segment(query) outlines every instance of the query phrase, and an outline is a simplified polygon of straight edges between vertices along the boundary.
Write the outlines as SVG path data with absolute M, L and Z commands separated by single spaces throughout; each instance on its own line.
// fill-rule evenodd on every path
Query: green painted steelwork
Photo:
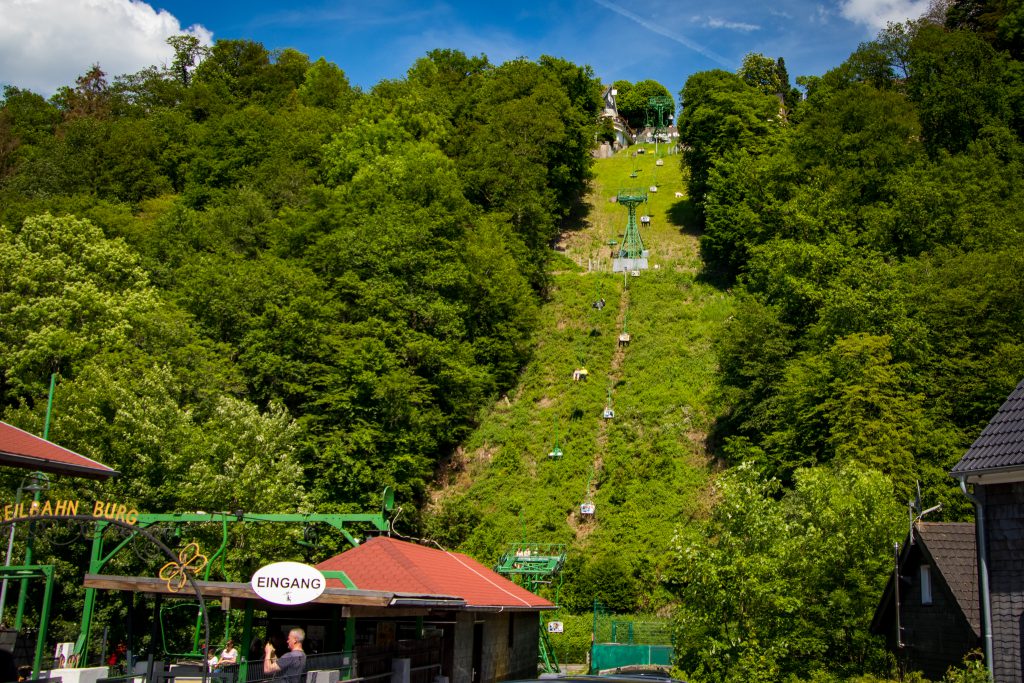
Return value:
M 358 589 L 354 583 L 343 570 L 329 570 L 320 572 L 328 579 L 336 579 L 341 581 L 347 589 Z
M 556 417 L 554 428 L 554 444 L 552 450 L 548 453 L 548 457 L 556 460 L 561 459 L 563 455 L 563 451 L 559 444 L 558 425 L 558 421 Z
M 636 207 L 647 201 L 647 193 L 639 188 L 621 189 L 617 195 L 617 202 L 627 207 L 628 211 L 628 220 L 626 230 L 619 252 L 619 258 L 637 259 L 642 257 L 644 249 L 643 242 L 636 222 Z
M 648 106 L 650 110 L 654 112 L 657 118 L 651 117 L 649 125 L 652 125 L 655 129 L 655 134 L 663 130 L 667 129 L 665 115 L 666 112 L 673 107 L 673 100 L 667 96 L 662 95 L 658 96 L 650 97 L 648 101 Z
M 246 601 L 244 611 L 243 622 L 242 643 L 247 644 L 252 642 L 252 634 L 254 618 L 254 610 L 253 601 Z M 240 658 L 238 681 L 249 681 L 248 673 L 249 661 L 248 656 Z
M 24 585 L 28 580 L 41 578 L 45 579 L 45 585 L 42 606 L 34 656 L 32 678 L 37 680 L 40 674 L 44 647 L 46 643 L 48 623 L 52 599 L 54 576 L 54 565 L 33 565 L 27 564 L 20 566 L 13 566 L 0 568 L 0 578 L 7 579 L 20 579 Z
M 565 561 L 565 546 L 561 544 L 524 543 L 512 544 L 501 557 L 495 569 L 498 573 L 518 582 L 532 592 L 536 593 L 541 586 L 551 584 L 555 576 L 559 576 L 559 584 L 555 586 L 555 602 L 557 606 L 560 588 L 561 570 Z M 542 612 L 538 615 L 540 620 L 539 637 L 539 653 L 540 665 L 545 673 L 557 673 L 560 669 L 557 657 L 550 641 Z
M 207 564 L 204 580 L 208 580 L 213 561 L 222 554 L 226 546 L 229 525 L 242 522 L 308 524 L 325 524 L 339 531 L 352 546 L 359 546 L 359 541 L 346 529 L 347 525 L 368 524 L 378 531 L 387 531 L 389 527 L 385 515 L 393 509 L 394 503 L 393 493 L 390 488 L 385 488 L 381 512 L 372 514 L 261 514 L 240 512 L 198 513 L 139 514 L 136 528 L 143 529 L 159 523 L 175 525 L 190 523 L 220 523 L 222 527 L 222 545 Z M 104 532 L 110 523 L 97 520 L 93 539 L 88 572 L 92 574 L 100 574 L 104 566 L 135 538 L 135 533 L 129 531 L 126 537 L 108 551 L 104 548 Z M 83 664 L 87 659 L 88 645 L 97 593 L 97 589 L 86 588 L 80 631 L 74 650 Z M 198 649 L 198 631 L 193 645 Z
M 565 560 L 565 548 L 563 544 L 518 543 L 511 546 L 501 557 L 496 568 L 497 573 L 507 576 L 521 576 L 525 579 L 523 583 L 528 590 L 535 591 L 548 582 L 549 578 L 561 570 Z
M 557 657 L 549 636 L 543 616 L 541 614 L 540 619 L 540 628 L 539 649 L 540 661 L 542 668 L 545 673 L 560 673 L 560 666 Z

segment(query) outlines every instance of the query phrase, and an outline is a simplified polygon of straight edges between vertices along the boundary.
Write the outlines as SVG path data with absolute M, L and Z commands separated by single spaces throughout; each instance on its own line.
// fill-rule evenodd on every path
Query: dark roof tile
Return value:
M 975 528 L 974 523 L 933 523 L 919 522 L 915 527 L 918 537 L 954 595 L 957 602 L 974 631 L 981 634 Z
M 952 470 L 952 474 L 964 474 L 990 470 L 1014 468 L 1024 468 L 1024 380 L 1022 380 L 1000 408 L 979 436 Z

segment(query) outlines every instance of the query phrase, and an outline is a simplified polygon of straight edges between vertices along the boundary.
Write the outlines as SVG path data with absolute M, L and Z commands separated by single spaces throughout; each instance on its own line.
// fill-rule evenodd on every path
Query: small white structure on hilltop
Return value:
M 613 86 L 605 86 L 602 92 L 603 109 L 600 115 L 602 119 L 610 119 L 615 133 L 615 142 L 612 144 L 615 150 L 621 149 L 629 145 L 632 139 L 632 132 L 625 120 L 618 112 L 616 103 L 617 91 Z

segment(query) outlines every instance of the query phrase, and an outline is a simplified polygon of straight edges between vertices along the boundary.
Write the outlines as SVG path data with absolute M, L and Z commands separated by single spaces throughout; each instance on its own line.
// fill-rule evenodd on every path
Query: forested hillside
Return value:
M 503 541 L 558 540 L 571 546 L 561 598 L 568 624 L 595 596 L 621 612 L 673 614 L 677 666 L 689 681 L 844 680 L 865 675 L 895 675 L 894 662 L 868 627 L 891 567 L 892 546 L 907 534 L 907 502 L 920 481 L 926 505 L 943 504 L 929 519 L 969 520 L 973 511 L 947 473 L 1024 373 L 1024 292 L 1022 288 L 1022 74 L 1016 15 L 1002 5 L 961 2 L 904 25 L 891 25 L 832 72 L 790 83 L 783 60 L 750 54 L 738 72 L 712 71 L 690 75 L 682 92 L 679 124 L 689 196 L 665 211 L 678 233 L 647 242 L 662 268 L 612 291 L 615 303 L 628 302 L 633 327 L 637 302 L 654 299 L 646 330 L 620 356 L 598 357 L 601 391 L 570 384 L 573 345 L 593 326 L 599 353 L 608 353 L 607 321 L 586 312 L 587 292 L 608 291 L 607 276 L 570 267 L 556 277 L 552 303 L 543 310 L 536 368 L 529 366 L 517 393 L 496 406 L 467 444 L 435 507 L 445 540 L 492 559 Z M 618 159 L 600 163 L 585 231 L 612 237 L 604 210 L 615 189 L 632 183 Z M 665 375 L 672 380 L 643 396 L 642 410 L 600 425 L 595 412 L 601 392 L 654 384 Z M 683 285 L 686 266 L 667 255 L 689 234 L 699 234 L 702 262 Z M 700 325 L 710 284 L 720 289 L 723 315 Z M 577 264 L 591 264 L 594 246 L 573 236 L 566 243 Z M 558 424 L 568 448 L 560 463 L 543 457 Z M 694 410 L 687 434 L 664 439 L 683 405 Z M 598 507 L 594 519 L 581 526 L 575 506 L 589 494 Z M 694 375 L 687 362 L 712 354 L 718 372 Z M 654 348 L 657 363 L 633 365 L 633 360 Z M 664 318 L 687 321 L 680 327 L 658 328 Z M 704 436 L 712 459 L 702 465 Z M 568 462 L 578 448 L 587 456 Z
M 352 88 L 340 68 L 289 49 L 272 53 L 252 41 L 225 40 L 208 51 L 188 36 L 180 36 L 173 65 L 109 79 L 98 65 L 52 98 L 6 87 L 0 115 L 0 408 L 4 420 L 41 434 L 50 374 L 58 374 L 51 438 L 122 472 L 112 484 L 57 484 L 100 488 L 143 510 L 363 511 L 378 506 L 383 486 L 392 485 L 405 511 L 399 524 L 412 529 L 438 459 L 462 441 L 482 408 L 511 386 L 529 355 L 539 302 L 547 288 L 550 245 L 587 186 L 600 86 L 588 69 L 552 57 L 495 64 L 456 52 L 434 51 L 411 66 L 405 79 L 381 82 L 367 93 Z M 262 557 L 243 553 L 235 561 L 248 568 Z
M 967 1 L 937 6 L 919 21 L 890 26 L 825 76 L 800 79 L 807 97 L 791 106 L 786 102 L 787 83 L 763 77 L 773 60 L 754 55 L 737 74 L 716 70 L 692 75 L 681 93 L 680 129 L 707 269 L 737 295 L 736 312 L 717 340 L 724 408 L 714 427 L 715 453 L 731 468 L 717 484 L 721 499 L 706 527 L 706 542 L 685 546 L 680 556 L 679 665 L 701 680 L 746 680 L 885 672 L 890 664 L 866 630 L 890 567 L 884 552 L 907 533 L 906 502 L 920 480 L 927 506 L 942 502 L 945 520 L 970 519 L 971 508 L 947 474 L 1024 373 L 1024 262 L 1020 248 L 1024 189 L 1024 90 L 1018 10 L 999 3 Z
M 677 670 L 691 681 L 834 681 L 892 674 L 894 662 L 867 628 L 891 566 L 892 545 L 906 534 L 906 501 L 917 483 L 945 520 L 970 519 L 971 508 L 946 474 L 1024 373 L 1024 47 L 1018 10 L 1003 3 L 963 0 L 884 31 L 827 74 L 790 80 L 783 59 L 749 54 L 740 70 L 686 74 L 677 116 L 681 156 L 651 145 L 593 163 L 601 87 L 591 70 L 554 57 L 503 63 L 438 49 L 413 64 L 404 78 L 359 91 L 336 64 L 242 40 L 221 40 L 208 50 L 186 35 L 173 38 L 173 64 L 109 78 L 98 64 L 52 98 L 8 86 L 0 108 L 0 419 L 41 434 L 51 374 L 58 378 L 50 438 L 122 472 L 112 483 L 54 481 L 51 497 L 114 497 L 144 510 L 365 511 L 376 507 L 385 484 L 397 490 L 396 531 L 493 561 L 514 540 L 565 544 L 569 550 L 558 593 L 569 632 L 561 645 L 581 659 L 594 598 L 619 614 L 672 621 Z M 302 529 L 246 529 L 221 568 L 227 579 L 242 579 L 267 558 L 314 560 L 338 550 L 338 538 L 302 539 Z M 635 276 L 610 273 L 609 242 L 621 240 L 627 210 L 611 198 L 632 185 L 659 188 L 640 209 L 652 268 Z M 87 551 L 47 530 L 36 551 L 71 573 Z M 643 98 L 665 92 L 661 84 L 617 82 L 631 123 L 644 121 Z M 75 582 L 60 583 L 61 619 L 75 619 Z M 100 617 L 117 625 L 123 604 L 113 601 Z M 20 474 L 0 476 L 12 492 Z

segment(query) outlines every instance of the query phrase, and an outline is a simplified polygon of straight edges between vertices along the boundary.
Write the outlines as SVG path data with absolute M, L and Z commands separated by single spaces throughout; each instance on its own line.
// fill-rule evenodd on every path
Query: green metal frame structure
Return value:
M 662 95 L 658 96 L 650 97 L 648 101 L 648 106 L 656 115 L 656 119 L 653 123 L 656 141 L 659 133 L 667 130 L 665 118 L 665 112 L 673 107 L 673 100 L 667 96 Z
M 535 594 L 541 586 L 550 584 L 555 576 L 559 576 L 565 561 L 565 548 L 563 544 L 544 543 L 515 543 L 501 557 L 495 569 L 498 573 L 515 581 Z M 541 613 L 539 633 L 539 659 L 545 673 L 556 673 L 560 670 L 558 660 L 548 635 L 545 621 Z M 555 604 L 557 604 L 560 582 L 555 588 Z
M 267 523 L 326 524 L 339 531 L 352 546 L 359 546 L 359 541 L 353 537 L 345 526 L 355 524 L 369 524 L 378 531 L 387 531 L 389 527 L 385 515 L 393 509 L 394 499 L 392 490 L 388 487 L 384 492 L 381 512 L 370 514 L 262 514 L 238 512 L 154 514 L 139 514 L 135 529 L 145 529 L 159 523 L 167 523 L 175 525 L 189 523 L 220 523 L 222 528 L 222 543 L 206 564 L 203 580 L 208 580 L 213 566 L 219 557 L 223 562 L 223 554 L 227 546 L 229 525 L 244 522 Z M 133 540 L 139 532 L 127 531 L 126 536 L 109 550 L 105 550 L 104 531 L 110 523 L 97 520 L 91 551 L 88 574 L 100 574 L 104 566 Z M 74 652 L 82 663 L 86 661 L 97 592 L 96 588 L 86 588 L 80 632 L 75 644 Z M 198 651 L 199 641 L 198 623 L 192 646 Z M 247 610 L 246 618 L 251 619 L 251 610 Z
M 48 623 L 52 600 L 54 579 L 54 565 L 22 565 L 18 566 L 0 567 L 0 579 L 17 579 L 25 582 L 31 579 L 45 579 L 45 585 L 39 625 L 33 661 L 32 678 L 37 680 L 40 674 L 44 647 L 46 642 Z
M 4 579 L 17 578 L 23 582 L 33 578 L 42 578 L 46 580 L 37 639 L 33 678 L 38 678 L 42 660 L 42 648 L 45 644 L 53 590 L 53 565 L 29 565 L 25 565 L 0 568 L 0 578 Z M 123 520 L 102 520 L 95 515 L 61 514 L 40 514 L 23 517 L 12 517 L 0 521 L 0 527 L 25 522 L 42 523 L 71 521 L 76 522 L 95 523 L 99 522 L 127 530 L 131 535 L 140 534 L 160 550 L 166 558 L 173 560 L 177 559 L 174 552 L 149 532 Z M 199 601 L 199 611 L 200 625 L 209 641 L 209 620 L 202 594 L 192 573 L 185 571 L 185 578 Z M 84 657 L 79 657 L 77 662 L 80 666 L 85 664 Z
M 647 193 L 639 188 L 620 189 L 617 195 L 617 202 L 627 207 L 628 211 L 628 218 L 626 230 L 619 252 L 619 258 L 637 259 L 642 257 L 644 249 L 643 243 L 636 220 L 636 207 L 647 201 Z

